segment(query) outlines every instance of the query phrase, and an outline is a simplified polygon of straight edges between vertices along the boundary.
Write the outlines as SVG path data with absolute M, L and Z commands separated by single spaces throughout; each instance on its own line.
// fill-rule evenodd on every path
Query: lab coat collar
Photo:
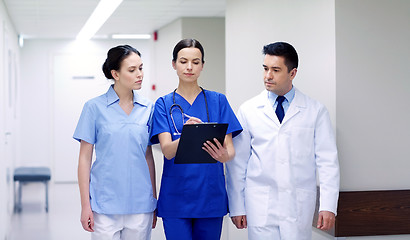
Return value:
M 111 85 L 106 94 L 107 98 L 107 106 L 111 105 L 116 102 L 119 101 L 119 98 L 114 89 L 114 85 Z M 137 90 L 133 90 L 133 98 L 134 104 L 138 104 L 144 106 L 148 106 L 149 102 L 145 99 L 138 95 L 139 94 L 135 91 Z
M 304 94 L 299 91 L 299 90 L 295 88 L 295 96 L 289 107 L 288 111 L 286 113 L 284 118 L 282 122 L 282 124 L 284 124 L 294 116 L 307 106 L 306 101 Z
M 303 93 L 301 92 L 296 88 L 295 89 L 295 95 L 288 109 L 282 122 L 282 126 L 284 124 L 290 119 L 298 113 L 301 109 L 306 108 L 306 100 Z M 256 104 L 258 108 L 263 108 L 264 113 L 272 120 L 274 121 L 276 125 L 280 126 L 281 124 L 278 119 L 269 100 L 267 90 L 265 90 L 260 93 L 256 99 Z

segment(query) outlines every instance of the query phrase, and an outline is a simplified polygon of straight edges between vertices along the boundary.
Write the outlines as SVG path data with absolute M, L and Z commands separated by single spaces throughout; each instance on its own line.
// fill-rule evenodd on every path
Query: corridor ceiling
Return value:
M 113 14 L 97 32 L 95 37 L 109 37 L 113 34 L 150 34 L 162 27 L 181 17 L 221 17 L 225 16 L 225 8 L 226 0 L 124 0 Z M 97 5 L 100 0 L 3 0 L 10 17 L 18 34 L 25 38 L 48 39 L 74 39 L 85 23 Z

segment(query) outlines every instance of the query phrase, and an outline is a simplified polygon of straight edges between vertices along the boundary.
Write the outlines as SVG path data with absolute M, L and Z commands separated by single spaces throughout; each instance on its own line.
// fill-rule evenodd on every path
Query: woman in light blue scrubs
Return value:
M 81 198 L 81 221 L 83 228 L 87 231 L 92 232 L 91 239 L 105 240 L 112 239 L 151 239 L 151 229 L 156 226 L 156 217 L 154 213 L 156 207 L 155 166 L 151 147 L 149 143 L 153 110 L 153 103 L 138 95 L 136 91 L 141 88 L 143 77 L 143 65 L 140 52 L 128 45 L 120 45 L 109 50 L 103 67 L 103 71 L 107 79 L 113 79 L 114 83 L 105 94 L 90 100 L 85 104 L 73 137 L 80 142 L 80 149 L 78 171 L 78 179 Z M 92 165 L 92 158 L 94 147 L 96 156 L 95 161 Z
M 164 165 L 158 204 L 158 216 L 162 216 L 166 238 L 170 240 L 213 240 L 220 239 L 222 227 L 223 216 L 227 214 L 228 207 L 223 163 L 232 159 L 235 153 L 232 138 L 240 133 L 242 129 L 224 94 L 202 89 L 198 84 L 198 79 L 204 65 L 204 49 L 196 39 L 183 39 L 174 47 L 172 64 L 179 78 L 179 83 L 176 90 L 156 100 L 153 121 L 153 128 L 151 134 L 151 143 L 160 143 L 164 158 Z M 214 163 L 180 164 L 175 164 L 174 159 L 179 141 L 181 131 L 184 124 L 192 124 L 206 122 L 228 123 L 228 130 L 223 143 L 216 141 L 216 145 L 210 142 L 204 143 L 204 149 L 218 162 Z

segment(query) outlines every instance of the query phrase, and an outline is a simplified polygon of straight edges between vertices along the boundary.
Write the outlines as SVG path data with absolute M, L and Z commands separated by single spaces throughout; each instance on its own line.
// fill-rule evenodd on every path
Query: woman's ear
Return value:
M 176 69 L 176 62 L 172 60 L 172 65 L 174 69 L 175 71 Z
M 119 76 L 117 71 L 115 70 L 111 70 L 111 74 L 114 79 L 115 80 L 119 80 Z

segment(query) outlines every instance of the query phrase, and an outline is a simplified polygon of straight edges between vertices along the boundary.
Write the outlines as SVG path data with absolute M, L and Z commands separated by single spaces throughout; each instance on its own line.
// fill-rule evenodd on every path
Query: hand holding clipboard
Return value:
M 224 123 L 201 123 L 197 124 L 185 124 L 183 127 L 175 158 L 174 163 L 176 164 L 199 163 L 216 163 L 217 161 L 206 151 L 202 149 L 206 141 L 211 141 L 215 145 L 216 145 L 213 140 L 215 138 L 222 144 L 223 144 L 228 126 L 228 124 Z

